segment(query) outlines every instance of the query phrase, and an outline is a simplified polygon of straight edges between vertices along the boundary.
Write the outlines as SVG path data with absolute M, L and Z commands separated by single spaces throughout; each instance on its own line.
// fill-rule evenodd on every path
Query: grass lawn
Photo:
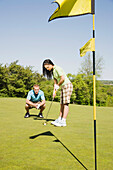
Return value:
M 93 107 L 89 106 L 70 105 L 70 109 L 69 114 L 67 120 L 67 127 L 55 127 L 49 123 L 58 117 L 60 107 L 59 103 L 54 102 L 51 108 L 50 112 L 48 116 L 48 125 L 44 126 L 45 119 L 41 119 L 36 116 L 38 114 L 38 110 L 34 109 L 30 110 L 32 117 L 24 119 L 25 109 L 24 110 L 25 103 L 25 99 L 17 98 L 0 98 L 0 169 L 3 170 L 80 170 L 85 169 L 94 170 L 94 148 L 93 125 Z M 112 158 L 113 160 L 113 108 L 107 107 L 97 107 L 97 165 L 99 170 L 113 170 Z M 44 112 L 45 117 L 51 102 L 46 102 L 46 108 Z

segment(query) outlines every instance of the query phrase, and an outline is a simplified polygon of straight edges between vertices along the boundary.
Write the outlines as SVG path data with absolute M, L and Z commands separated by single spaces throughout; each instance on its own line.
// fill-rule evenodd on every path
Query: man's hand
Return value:
M 59 85 L 55 84 L 54 85 L 54 89 L 56 92 L 59 88 Z
M 38 104 L 37 107 L 38 111 L 40 108 L 40 104 Z

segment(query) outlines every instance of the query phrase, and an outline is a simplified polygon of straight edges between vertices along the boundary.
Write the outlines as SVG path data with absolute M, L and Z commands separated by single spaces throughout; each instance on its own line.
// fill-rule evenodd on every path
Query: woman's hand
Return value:
M 53 99 L 54 99 L 56 95 L 56 91 L 54 89 L 53 94 Z
M 59 85 L 58 84 L 54 84 L 54 89 L 56 92 L 59 88 Z

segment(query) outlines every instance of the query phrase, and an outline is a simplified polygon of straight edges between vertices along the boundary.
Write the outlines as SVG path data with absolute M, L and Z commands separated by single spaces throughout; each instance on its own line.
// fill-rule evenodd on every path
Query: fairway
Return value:
M 94 150 L 93 127 L 93 107 L 89 106 L 85 106 L 75 105 L 70 104 L 70 108 L 69 113 L 67 120 L 67 127 L 54 127 L 50 122 L 58 117 L 60 107 L 59 103 L 54 102 L 49 113 L 48 118 L 48 125 L 44 126 L 45 119 L 38 118 L 37 115 L 39 111 L 35 109 L 30 110 L 32 117 L 24 119 L 25 109 L 24 110 L 25 103 L 25 99 L 17 98 L 0 98 L 0 169 L 3 170 L 80 170 L 85 169 L 94 170 Z M 113 154 L 113 108 L 107 107 L 97 107 L 97 169 L 102 170 L 112 170 L 113 168 L 112 162 Z M 51 102 L 46 102 L 46 108 L 44 112 L 44 117 L 45 117 Z

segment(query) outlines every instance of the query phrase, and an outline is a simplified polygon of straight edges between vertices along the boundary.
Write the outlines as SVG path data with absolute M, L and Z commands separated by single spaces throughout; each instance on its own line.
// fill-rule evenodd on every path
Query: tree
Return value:
M 3 67 L 1 63 L 0 66 L 0 95 L 3 96 L 7 96 L 8 94 L 8 85 L 9 81 L 8 77 L 9 77 L 8 73 L 8 69 L 6 65 L 4 66 Z
M 13 62 L 9 65 L 4 65 L 0 64 L 0 96 L 7 97 L 7 96 L 14 97 L 25 97 L 27 96 L 27 92 L 32 89 L 34 84 L 39 84 L 41 90 L 43 90 L 46 98 L 46 100 L 52 100 L 53 90 L 53 86 L 54 82 L 53 80 L 49 80 L 49 81 L 37 72 L 38 71 L 33 72 L 33 68 L 32 66 L 28 66 L 24 67 L 18 64 L 18 60 Z M 85 68 L 85 65 L 90 64 L 91 64 L 90 60 L 89 58 L 87 64 L 83 63 L 85 64 L 82 71 L 83 72 L 76 75 L 72 75 L 71 73 L 67 74 L 68 78 L 69 78 L 73 85 L 73 90 L 70 101 L 73 103 L 85 105 L 93 105 L 93 79 L 92 72 L 90 66 L 89 66 Z M 113 85 L 112 81 L 106 83 L 102 81 L 97 80 L 96 83 L 96 102 L 98 106 L 113 106 Z M 55 101 L 60 101 L 60 89 L 59 89 L 56 94 Z M 100 71 L 102 67 L 98 67 Z
M 88 86 L 83 79 L 82 74 L 78 74 L 73 82 L 73 91 L 75 92 L 76 96 L 76 102 L 77 104 L 88 105 L 90 104 L 90 97 L 89 90 Z
M 82 61 L 81 66 L 79 70 L 79 73 L 85 74 L 86 76 L 93 75 L 93 61 L 92 61 L 90 53 L 86 56 L 85 55 L 83 62 Z M 103 57 L 101 56 L 102 57 L 97 56 L 96 59 L 95 64 L 96 76 L 98 79 L 101 75 L 104 65 Z
M 70 74 L 72 73 L 68 73 L 67 76 L 72 83 L 75 79 L 76 77 L 77 76 Z
M 7 95 L 11 97 L 26 97 L 28 91 L 31 90 L 34 84 L 39 84 L 42 80 L 46 79 L 36 71 L 37 72 L 33 72 L 32 69 L 33 68 L 32 66 L 26 67 L 25 68 L 22 66 L 18 64 L 18 60 L 17 60 L 13 62 L 8 66 L 9 65 L 2 66 L 2 63 L 0 66 L 0 92 L 2 96 L 6 96 Z
M 106 102 L 108 95 L 107 95 L 105 87 L 104 87 L 100 81 L 98 81 L 98 85 L 96 89 L 97 93 L 96 94 L 96 102 L 98 106 L 106 106 Z
M 86 56 L 85 56 L 83 61 L 81 65 L 81 68 L 79 70 L 79 74 L 80 72 L 83 76 L 83 78 L 87 85 L 88 85 L 90 97 L 90 104 L 93 105 L 93 61 L 92 61 L 90 53 Z M 100 77 L 102 72 L 104 63 L 103 61 L 103 57 L 101 57 L 97 56 L 96 59 L 95 65 L 96 75 L 96 79 Z M 98 81 L 96 81 L 96 90 L 98 86 Z

